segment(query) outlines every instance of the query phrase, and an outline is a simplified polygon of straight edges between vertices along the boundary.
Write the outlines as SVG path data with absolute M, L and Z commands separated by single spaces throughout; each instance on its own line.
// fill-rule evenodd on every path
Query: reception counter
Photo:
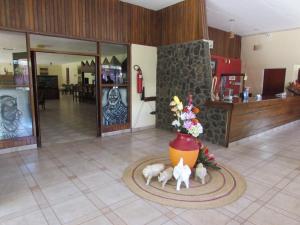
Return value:
M 278 126 L 300 119 L 300 96 L 291 96 L 284 98 L 267 98 L 257 101 L 251 98 L 248 102 L 244 102 L 239 99 L 234 99 L 233 102 L 211 101 L 206 101 L 206 120 L 207 122 L 206 127 L 207 131 L 204 137 L 211 142 L 227 146 L 232 142 L 263 132 Z

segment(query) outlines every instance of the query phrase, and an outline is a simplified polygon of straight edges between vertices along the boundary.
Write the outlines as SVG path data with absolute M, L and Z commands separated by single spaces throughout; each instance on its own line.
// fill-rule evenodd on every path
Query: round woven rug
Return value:
M 164 189 L 161 186 L 156 177 L 153 178 L 149 186 L 145 185 L 146 181 L 142 174 L 142 170 L 148 165 L 156 163 L 164 163 L 166 168 L 170 166 L 170 162 L 167 155 L 160 155 L 156 156 L 151 156 L 143 158 L 129 166 L 124 172 L 123 177 L 124 181 L 133 192 L 142 197 L 151 201 L 164 205 L 185 208 L 197 208 L 202 209 L 220 207 L 231 203 L 237 200 L 242 196 L 246 189 L 246 183 L 243 177 L 238 173 L 232 169 L 222 164 L 218 164 L 221 168 L 221 170 L 216 170 L 208 169 L 208 176 L 206 176 L 206 184 L 202 185 L 199 180 L 195 181 L 194 176 L 192 172 L 190 179 L 190 188 L 186 189 L 184 184 L 182 183 L 180 191 L 176 191 L 176 181 L 173 177 L 167 184 Z

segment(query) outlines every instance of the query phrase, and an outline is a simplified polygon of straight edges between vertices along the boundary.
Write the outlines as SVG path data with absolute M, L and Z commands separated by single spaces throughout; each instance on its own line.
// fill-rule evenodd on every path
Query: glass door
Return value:
M 110 44 L 102 43 L 104 44 L 100 44 L 101 62 L 101 105 L 102 109 L 101 118 L 102 128 L 102 132 L 111 132 L 130 128 L 130 77 L 128 71 L 128 45 Z
M 91 129 L 94 136 L 101 136 L 100 110 L 99 103 L 100 99 L 99 70 L 99 50 L 97 42 L 47 36 L 31 34 L 30 37 L 30 43 L 32 66 L 32 71 L 35 88 L 36 117 L 38 144 L 41 145 L 41 140 L 49 140 L 53 138 L 53 142 L 60 142 L 66 140 L 54 140 L 59 138 L 54 136 L 60 136 L 71 137 L 68 139 L 80 140 L 91 137 Z M 52 124 L 49 118 L 51 117 L 51 110 L 56 112 L 61 117 L 53 122 L 54 126 L 49 130 L 47 126 Z M 50 132 L 46 133 L 46 131 L 50 131 L 55 128 L 60 135 L 52 135 L 52 138 Z M 55 91 L 55 95 L 49 96 L 49 89 Z M 46 102 L 45 107 L 42 104 L 41 95 Z M 55 84 L 51 81 L 56 78 Z
M 30 92 L 30 80 L 28 66 L 28 55 L 26 41 L 26 35 L 23 33 L 19 33 L 4 31 L 0 31 L 0 142 L 4 141 L 20 141 L 28 139 L 32 138 L 34 134 L 33 129 Z

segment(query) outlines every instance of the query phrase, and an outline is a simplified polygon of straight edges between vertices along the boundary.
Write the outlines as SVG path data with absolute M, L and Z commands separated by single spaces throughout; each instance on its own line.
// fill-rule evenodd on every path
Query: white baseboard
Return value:
M 111 131 L 113 132 L 102 133 L 102 137 L 110 136 L 117 135 L 125 133 L 130 133 L 131 131 L 131 129 L 123 129 L 125 130 Z
M 155 127 L 155 125 L 149 125 L 151 126 L 147 126 L 134 128 L 130 129 L 133 131 L 131 132 L 136 132 L 150 129 L 154 129 Z
M 13 152 L 24 151 L 28 150 L 37 149 L 37 145 L 35 144 L 31 144 L 33 145 L 27 145 L 15 147 L 9 148 L 0 149 L 0 154 L 12 153 Z

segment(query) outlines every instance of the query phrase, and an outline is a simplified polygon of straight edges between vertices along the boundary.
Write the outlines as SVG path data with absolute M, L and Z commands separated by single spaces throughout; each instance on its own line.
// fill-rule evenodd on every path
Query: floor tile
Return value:
M 49 202 L 52 205 L 74 198 L 81 196 L 82 194 L 76 187 L 73 183 L 68 181 L 44 188 L 42 188 L 42 191 L 46 198 Z
M 22 215 L 27 213 L 28 212 L 33 211 L 38 209 L 38 206 L 31 192 L 30 191 L 26 191 L 24 192 L 18 192 L 10 194 L 5 195 L 0 197 L 0 218 L 11 214 Z
M 112 223 L 104 216 L 100 216 L 96 218 L 83 223 L 80 225 L 112 225 Z
M 296 198 L 282 193 L 279 193 L 271 199 L 268 203 L 274 207 L 279 208 L 288 212 L 297 215 L 300 219 L 300 198 Z
M 60 221 L 64 224 L 69 223 L 75 221 L 83 220 L 85 221 L 96 216 L 100 214 L 100 213 L 97 209 L 89 200 L 82 196 L 77 198 L 76 198 L 57 204 L 53 206 L 52 207 Z
M 207 210 L 188 210 L 179 215 L 179 216 L 188 222 L 193 225 L 208 225 L 206 224 L 215 225 L 224 225 L 231 221 L 230 217 L 228 217 L 214 210 L 209 209 Z
M 95 190 L 94 192 L 98 198 L 108 205 L 110 205 L 118 202 L 130 197 L 134 195 L 126 186 L 122 184 L 117 182 L 112 182 L 114 183 L 111 183 L 102 188 Z
M 48 225 L 48 224 L 45 218 L 41 212 L 42 211 L 37 211 L 30 213 L 10 220 L 9 220 L 5 222 L 2 222 L 1 225 Z
M 134 225 L 142 225 L 148 223 L 157 218 L 161 215 L 161 213 L 153 207 L 152 208 L 149 204 L 142 200 L 136 200 L 138 201 L 129 204 L 125 206 L 119 208 L 115 210 L 115 213 L 124 220 L 127 224 Z
M 288 217 L 278 213 L 272 210 L 265 207 L 259 210 L 253 215 L 249 218 L 249 221 L 257 225 L 296 225 L 300 223 Z
M 221 224 L 235 225 L 239 224 L 248 225 L 299 224 L 299 198 L 300 180 L 299 141 L 300 132 L 295 131 L 293 127 L 281 129 L 252 138 L 243 140 L 239 143 L 226 148 L 204 141 L 215 155 L 217 160 L 229 164 L 244 176 L 247 182 L 247 190 L 243 197 L 231 204 L 217 209 L 202 210 L 177 208 L 162 205 L 144 200 L 130 191 L 122 181 L 123 172 L 126 167 L 136 160 L 147 155 L 167 152 L 169 141 L 175 138 L 174 133 L 157 129 L 153 129 L 107 137 L 97 138 L 88 130 L 93 128 L 94 122 L 80 120 L 77 116 L 81 113 L 86 112 L 88 117 L 94 114 L 87 112 L 94 107 L 85 105 L 87 109 L 80 109 L 81 105 L 72 106 L 67 100 L 61 115 L 57 114 L 57 102 L 49 102 L 47 110 L 43 115 L 42 128 L 44 144 L 40 149 L 0 155 L 0 224 L 11 225 L 44 225 L 45 221 L 48 225 L 75 224 L 87 225 L 116 224 L 120 225 L 149 224 L 185 225 L 196 224 L 223 225 Z M 53 125 L 53 119 L 48 117 L 57 116 L 57 122 Z

